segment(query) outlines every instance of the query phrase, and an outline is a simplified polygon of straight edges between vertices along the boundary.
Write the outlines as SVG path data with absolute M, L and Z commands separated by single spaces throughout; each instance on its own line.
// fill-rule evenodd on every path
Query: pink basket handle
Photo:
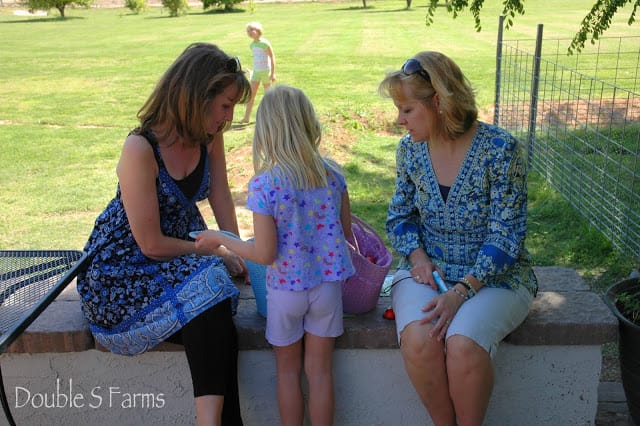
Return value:
M 352 223 L 357 223 L 362 229 L 370 234 L 378 236 L 377 235 L 377 231 L 367 223 L 358 217 L 354 214 L 352 214 L 351 217 Z
M 375 229 L 367 223 L 354 214 L 351 214 L 352 228 L 354 223 L 359 226 L 363 233 L 373 236 L 375 240 L 379 241 L 380 239 Z M 352 249 L 357 253 L 361 254 L 360 245 L 358 238 L 355 231 L 353 232 L 354 240 L 348 242 Z

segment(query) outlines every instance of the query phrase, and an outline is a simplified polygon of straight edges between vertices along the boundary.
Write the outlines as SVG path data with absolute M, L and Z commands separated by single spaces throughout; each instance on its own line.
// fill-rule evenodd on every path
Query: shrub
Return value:
M 205 10 L 214 7 L 224 6 L 224 11 L 229 11 L 233 10 L 233 6 L 236 4 L 240 3 L 244 0 L 203 0 L 203 7 Z
M 162 0 L 162 4 L 164 8 L 168 9 L 170 16 L 175 17 L 185 14 L 189 8 L 187 0 Z
M 129 9 L 136 14 L 138 14 L 147 10 L 148 6 L 147 0 L 125 0 L 125 7 Z

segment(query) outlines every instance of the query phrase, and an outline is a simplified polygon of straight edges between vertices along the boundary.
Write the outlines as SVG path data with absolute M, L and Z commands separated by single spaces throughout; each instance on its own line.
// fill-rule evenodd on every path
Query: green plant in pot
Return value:
M 618 320 L 619 330 L 619 355 L 621 375 L 629 412 L 635 424 L 640 425 L 640 280 L 637 276 L 613 284 L 605 293 L 604 300 Z

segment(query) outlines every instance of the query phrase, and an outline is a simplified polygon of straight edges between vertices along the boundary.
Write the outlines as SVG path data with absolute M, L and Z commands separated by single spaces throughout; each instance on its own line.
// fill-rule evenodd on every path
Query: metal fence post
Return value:
M 503 36 L 504 14 L 499 17 L 498 37 L 496 51 L 496 66 L 495 87 L 494 110 L 494 115 L 493 122 L 495 125 L 499 125 L 500 97 L 501 79 L 502 48 Z
M 532 167 L 534 156 L 534 148 L 536 131 L 537 109 L 540 74 L 541 53 L 542 47 L 543 24 L 539 24 L 537 28 L 537 32 L 535 52 L 532 77 L 530 103 L 530 110 L 528 136 L 527 168 Z

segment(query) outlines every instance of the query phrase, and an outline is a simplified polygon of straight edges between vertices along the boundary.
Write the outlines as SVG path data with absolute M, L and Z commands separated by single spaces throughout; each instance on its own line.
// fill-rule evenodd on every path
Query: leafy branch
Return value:
M 619 9 L 628 4 L 633 4 L 633 8 L 628 21 L 628 26 L 634 23 L 637 10 L 640 6 L 640 0 L 596 0 L 590 11 L 583 19 L 580 27 L 573 39 L 568 49 L 568 53 L 580 52 L 589 38 L 592 44 L 610 27 L 613 17 Z M 464 10 L 468 8 L 474 18 L 474 25 L 477 32 L 481 30 L 480 13 L 485 0 L 472 0 L 469 5 L 469 0 L 444 0 L 447 12 L 451 14 L 454 19 Z M 502 14 L 505 18 L 505 28 L 511 28 L 516 15 L 525 15 L 524 0 L 503 0 L 503 9 Z M 441 0 L 430 0 L 425 19 L 426 26 L 431 25 L 434 21 L 435 12 Z
M 574 37 L 569 48 L 569 54 L 575 51 L 580 52 L 590 35 L 592 44 L 610 27 L 613 16 L 617 13 L 618 9 L 624 6 L 628 3 L 632 3 L 634 0 L 597 0 L 588 14 L 583 19 L 579 30 Z M 640 0 L 635 0 L 631 14 L 628 20 L 628 26 L 634 23 L 637 10 L 640 5 Z
M 452 14 L 453 19 L 457 18 L 458 14 L 468 7 L 474 18 L 475 26 L 476 31 L 480 31 L 481 27 L 480 12 L 484 4 L 484 0 L 473 0 L 469 6 L 469 0 L 445 0 L 445 5 L 448 13 Z M 502 13 L 506 18 L 506 28 L 509 28 L 513 23 L 513 19 L 517 14 L 524 15 L 524 0 L 503 0 L 503 9 Z M 432 24 L 436 9 L 440 0 L 430 0 L 426 17 L 426 26 Z

